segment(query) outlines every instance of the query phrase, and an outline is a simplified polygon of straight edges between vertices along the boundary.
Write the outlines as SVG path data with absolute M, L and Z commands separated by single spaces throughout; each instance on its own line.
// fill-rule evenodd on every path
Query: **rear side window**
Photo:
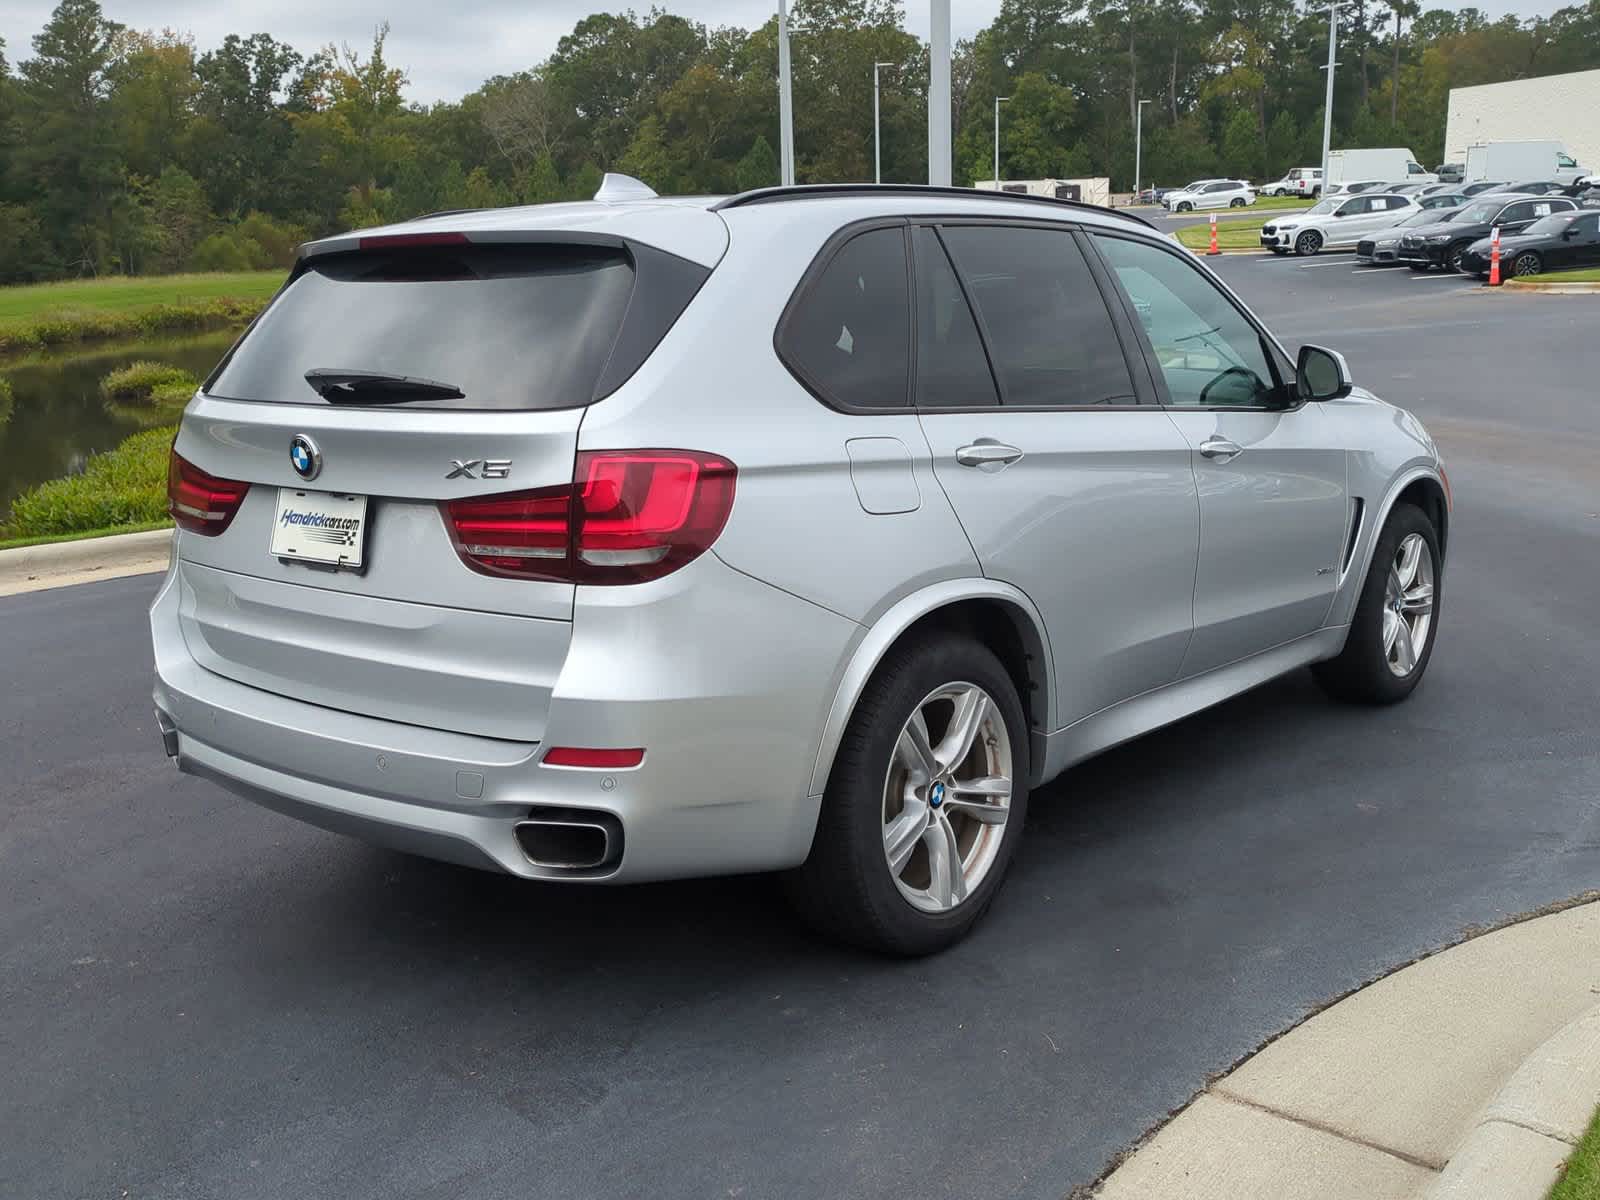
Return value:
M 915 231 L 918 325 L 917 348 L 917 405 L 923 408 L 997 406 L 999 398 L 975 321 L 955 273 L 933 229 L 922 227 Z
M 414 248 L 333 255 L 315 260 L 286 287 L 208 384 L 209 393 L 223 398 L 302 404 L 326 403 L 305 379 L 308 370 L 366 372 L 443 382 L 462 394 L 459 398 L 409 398 L 406 408 L 513 410 L 570 408 L 589 404 L 621 329 L 635 281 L 633 261 L 622 249 L 567 245 Z
M 1071 233 L 1014 226 L 949 226 L 941 231 L 974 300 L 1001 384 L 1004 405 L 1050 407 L 1137 403 L 1131 378 L 1106 304 Z
M 840 248 L 810 285 L 801 292 L 784 318 L 777 343 L 786 361 L 814 391 L 833 404 L 863 408 L 904 407 L 908 402 L 910 359 L 910 305 L 904 228 L 898 226 L 859 233 Z

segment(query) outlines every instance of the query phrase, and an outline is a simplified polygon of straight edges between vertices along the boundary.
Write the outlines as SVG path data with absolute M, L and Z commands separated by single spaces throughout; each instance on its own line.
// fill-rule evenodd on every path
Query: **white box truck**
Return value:
M 1552 181 L 1571 185 L 1590 172 L 1579 164 L 1561 142 L 1553 140 L 1509 140 L 1474 143 L 1467 148 L 1464 182 L 1491 181 L 1511 183 Z
M 1363 148 L 1330 151 L 1326 184 L 1331 185 L 1348 181 L 1379 180 L 1390 183 L 1438 183 L 1437 175 L 1426 170 L 1417 160 L 1409 148 Z
M 1110 204 L 1110 180 L 1106 177 L 1073 179 L 1001 180 L 998 185 L 992 180 L 974 181 L 973 188 L 980 190 L 992 190 L 1070 200 L 1105 206 Z

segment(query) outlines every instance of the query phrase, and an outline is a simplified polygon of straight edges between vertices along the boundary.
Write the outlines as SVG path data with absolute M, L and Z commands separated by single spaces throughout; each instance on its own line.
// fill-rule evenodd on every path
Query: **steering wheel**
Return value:
M 1257 375 L 1247 368 L 1239 366 L 1230 366 L 1210 380 L 1203 388 L 1199 395 L 1198 403 L 1202 406 L 1206 405 L 1212 389 L 1230 376 L 1243 376 L 1252 383 L 1252 395 L 1258 389 L 1260 380 Z

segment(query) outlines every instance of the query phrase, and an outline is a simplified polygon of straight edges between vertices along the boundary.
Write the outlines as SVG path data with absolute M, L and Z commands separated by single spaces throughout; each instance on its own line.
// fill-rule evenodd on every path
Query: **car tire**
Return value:
M 1338 656 L 1311 668 L 1320 686 L 1333 698 L 1352 703 L 1391 704 L 1404 699 L 1416 688 L 1426 670 L 1437 635 L 1443 569 L 1437 532 L 1428 516 L 1412 504 L 1396 504 L 1377 540 L 1343 650 Z
M 1540 274 L 1543 270 L 1542 257 L 1535 251 L 1525 251 L 1516 255 L 1511 265 L 1511 276 L 1518 277 Z
M 1028 727 L 1015 684 L 995 654 L 977 640 L 956 633 L 941 633 L 896 647 L 879 666 L 862 693 L 835 756 L 808 859 L 784 878 L 786 894 L 801 917 L 823 935 L 884 954 L 919 957 L 939 951 L 963 938 L 994 900 L 1021 835 L 1028 801 L 1029 754 Z M 989 704 L 975 703 L 979 718 L 969 752 L 930 781 L 928 772 L 907 767 L 919 758 L 911 721 L 920 714 L 925 735 L 920 744 L 949 759 L 944 747 L 963 697 L 977 694 Z M 957 801 L 960 783 L 1008 776 L 1010 784 L 1007 808 L 994 808 L 993 782 L 980 803 L 975 792 Z M 940 851 L 940 860 L 957 866 L 941 878 L 960 882 L 943 889 L 933 850 L 950 845 L 954 838 L 954 853 Z M 902 864 L 897 874 L 889 859 L 897 827 Z
M 1321 248 L 1323 244 L 1322 235 L 1314 230 L 1307 230 L 1297 236 L 1294 245 L 1295 253 L 1299 256 L 1314 256 Z
M 1412 271 L 1420 273 L 1426 273 L 1431 269 L 1430 264 L 1426 263 L 1410 262 L 1407 265 Z
M 1193 211 L 1193 204 L 1186 201 L 1177 203 L 1176 211 L 1180 213 L 1185 213 Z
M 1441 264 L 1445 270 L 1455 273 L 1462 273 L 1464 269 L 1462 263 L 1463 256 L 1470 245 L 1470 241 L 1462 240 L 1448 246 L 1441 260 Z
M 1235 197 L 1230 200 L 1229 208 L 1242 208 L 1246 206 L 1246 202 L 1243 198 Z

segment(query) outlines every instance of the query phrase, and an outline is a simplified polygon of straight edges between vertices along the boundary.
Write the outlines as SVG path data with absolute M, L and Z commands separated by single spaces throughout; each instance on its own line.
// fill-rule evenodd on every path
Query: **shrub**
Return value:
M 19 495 L 12 503 L 10 520 L 5 532 L 12 538 L 71 534 L 111 527 L 159 522 L 167 518 L 166 477 L 172 433 L 168 427 L 134 434 L 111 451 L 90 456 L 81 474 L 40 484 Z
M 92 340 L 137 337 L 240 326 L 246 324 L 265 308 L 267 300 L 216 299 L 185 304 L 160 304 L 132 311 L 54 310 L 28 321 L 0 326 L 0 354 Z
M 146 360 L 140 360 L 108 373 L 100 381 L 100 392 L 108 398 L 121 401 L 152 402 L 157 391 L 177 389 L 184 392 L 185 400 L 195 387 L 195 380 L 188 372 L 165 363 Z

